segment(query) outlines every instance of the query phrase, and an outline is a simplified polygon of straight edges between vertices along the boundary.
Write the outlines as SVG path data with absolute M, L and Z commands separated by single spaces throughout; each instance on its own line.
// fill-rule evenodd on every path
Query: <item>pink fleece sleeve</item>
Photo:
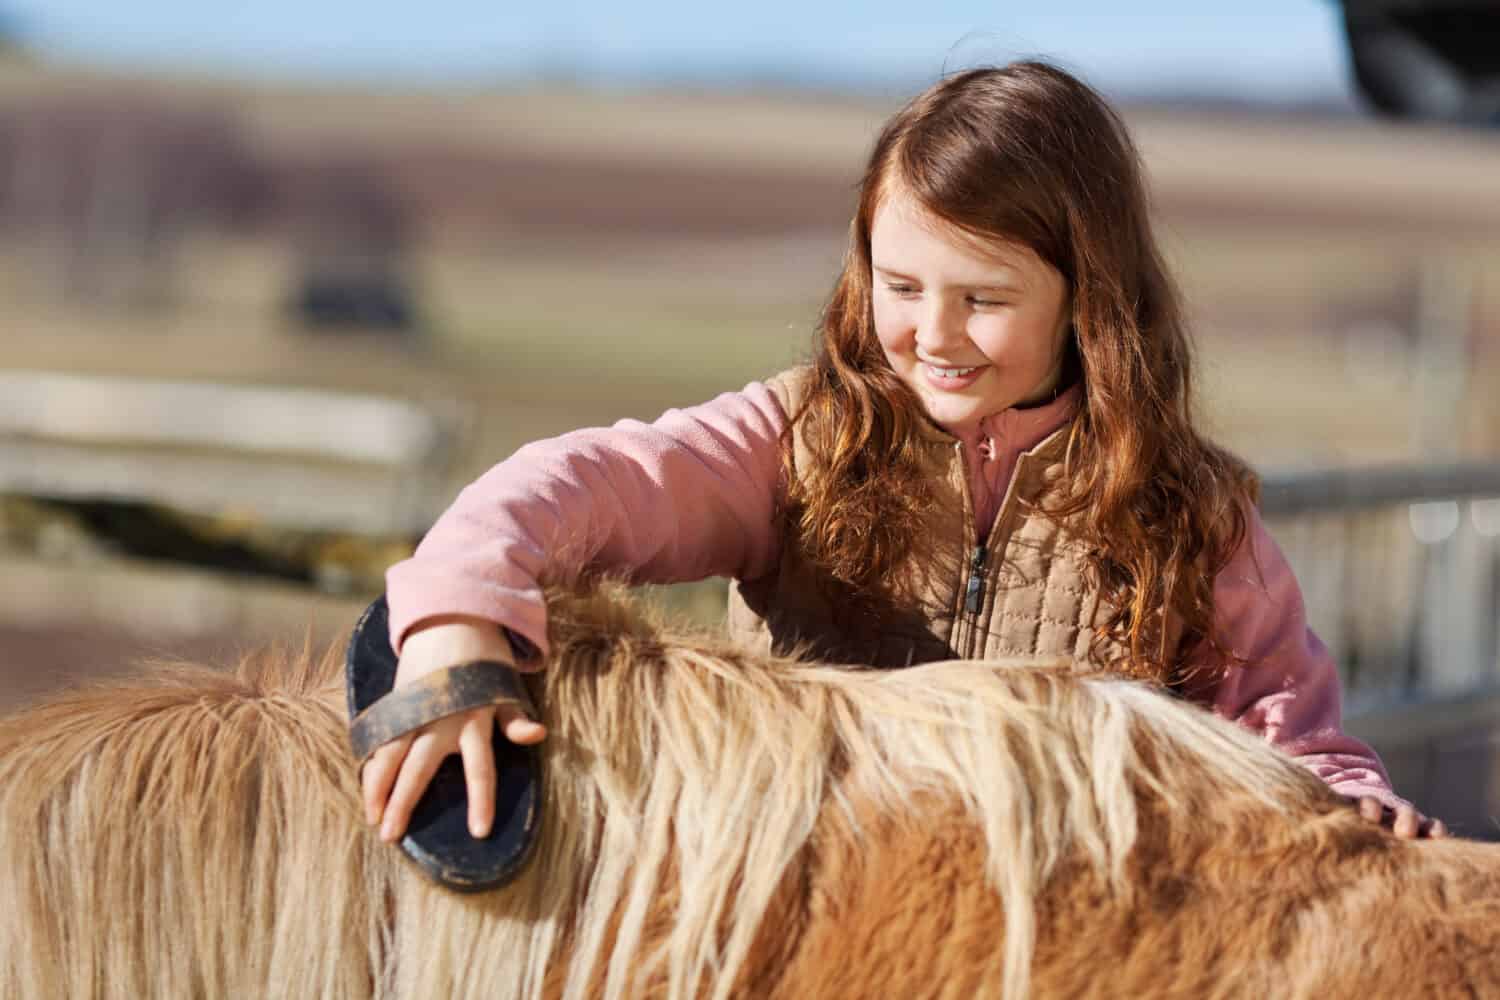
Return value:
M 1368 794 L 1393 807 L 1406 803 L 1393 792 L 1383 765 L 1372 748 L 1342 731 L 1340 687 L 1334 660 L 1307 624 L 1302 594 L 1289 564 L 1256 511 L 1251 509 L 1245 542 L 1215 580 L 1214 597 L 1222 643 L 1247 663 L 1229 668 L 1227 676 L 1189 688 L 1189 696 L 1210 706 L 1213 712 L 1263 736 L 1267 741 L 1291 755 L 1341 795 L 1353 798 Z
M 386 575 L 392 642 L 397 651 L 413 624 L 440 614 L 463 614 L 488 619 L 519 633 L 544 653 L 547 648 L 542 582 L 565 582 L 590 567 L 640 582 L 672 582 L 724 575 L 751 578 L 769 570 L 776 551 L 774 513 L 780 477 L 779 439 L 788 419 L 780 402 L 765 384 L 756 383 L 692 408 L 670 410 L 651 424 L 625 419 L 608 428 L 585 429 L 527 445 L 465 488 L 422 540 L 412 557 L 393 566 Z

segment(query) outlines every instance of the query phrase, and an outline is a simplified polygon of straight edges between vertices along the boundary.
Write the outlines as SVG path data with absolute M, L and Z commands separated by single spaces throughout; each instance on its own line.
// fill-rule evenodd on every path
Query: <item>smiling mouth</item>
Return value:
M 957 380 L 979 370 L 983 366 L 961 367 L 942 367 L 924 362 L 924 366 L 930 374 L 939 379 Z

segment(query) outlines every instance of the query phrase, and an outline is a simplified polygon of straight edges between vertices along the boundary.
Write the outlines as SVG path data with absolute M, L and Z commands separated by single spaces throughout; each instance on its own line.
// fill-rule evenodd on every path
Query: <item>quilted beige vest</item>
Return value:
M 873 667 L 896 667 L 939 660 L 1023 657 L 1072 658 L 1085 668 L 1104 669 L 1124 652 L 1117 642 L 1092 645 L 1095 623 L 1101 620 L 1099 593 L 1085 584 L 1083 546 L 1050 519 L 1028 512 L 1025 502 L 1043 499 L 1060 476 L 1069 427 L 1062 428 L 1021 456 L 986 543 L 979 546 L 960 441 L 938 428 L 927 424 L 922 444 L 939 494 L 929 528 L 902 573 L 901 598 L 874 623 L 851 624 L 833 605 L 820 581 L 820 570 L 804 558 L 794 532 L 786 532 L 777 566 L 763 577 L 734 583 L 729 596 L 728 627 L 733 637 L 753 649 Z M 768 383 L 792 416 L 800 401 L 804 369 L 782 374 Z M 793 462 L 804 469 L 809 457 L 799 431 L 795 433 Z

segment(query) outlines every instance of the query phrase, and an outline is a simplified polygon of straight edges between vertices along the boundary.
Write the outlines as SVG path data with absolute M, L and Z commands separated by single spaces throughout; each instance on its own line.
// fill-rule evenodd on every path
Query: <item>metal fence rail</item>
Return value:
M 1325 469 L 1268 475 L 1264 478 L 1261 508 L 1266 517 L 1285 517 L 1305 513 L 1314 514 L 1351 511 L 1432 501 L 1482 501 L 1500 498 L 1500 464 L 1453 463 L 1440 465 L 1411 465 L 1350 469 Z

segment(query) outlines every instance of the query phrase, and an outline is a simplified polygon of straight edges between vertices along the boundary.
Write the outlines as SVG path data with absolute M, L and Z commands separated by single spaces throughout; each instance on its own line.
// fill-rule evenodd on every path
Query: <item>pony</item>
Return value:
M 1138 683 L 1081 674 L 1070 662 L 951 662 L 866 673 L 756 653 L 668 625 L 611 587 L 552 599 L 550 663 L 529 681 L 547 724 L 542 838 L 530 865 L 507 887 L 471 896 L 434 886 L 363 823 L 335 651 L 261 651 L 227 670 L 171 663 L 63 694 L 0 721 L 0 995 L 110 998 L 267 995 L 366 998 L 874 997 L 1500 995 L 1500 846 L 1454 840 L 1403 841 L 1372 824 L 1295 763 L 1228 723 Z

